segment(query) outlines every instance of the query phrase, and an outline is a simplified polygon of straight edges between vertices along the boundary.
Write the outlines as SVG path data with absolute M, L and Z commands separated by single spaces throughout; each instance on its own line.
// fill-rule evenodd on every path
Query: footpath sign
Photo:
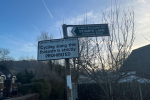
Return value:
M 78 25 L 73 27 L 71 31 L 72 32 L 74 36 L 81 37 L 89 37 L 104 36 L 110 36 L 108 26 L 108 24 L 93 24 L 89 25 Z
M 79 57 L 78 39 L 79 38 L 69 38 L 65 39 L 57 39 L 51 40 L 39 41 L 38 44 L 38 60 L 54 60 L 59 59 L 74 58 Z

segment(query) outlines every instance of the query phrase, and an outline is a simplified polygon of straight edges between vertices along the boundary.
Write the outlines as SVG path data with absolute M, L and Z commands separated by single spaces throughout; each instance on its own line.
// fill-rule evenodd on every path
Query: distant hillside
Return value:
M 32 70 L 34 74 L 37 70 L 38 69 L 42 67 L 44 68 L 45 65 L 45 67 L 48 66 L 47 62 L 38 61 L 34 60 L 30 61 L 24 60 L 22 61 L 6 61 L 2 63 L 5 63 L 7 67 L 13 75 L 15 75 L 20 72 L 24 71 L 26 68 L 29 72 L 30 71 Z

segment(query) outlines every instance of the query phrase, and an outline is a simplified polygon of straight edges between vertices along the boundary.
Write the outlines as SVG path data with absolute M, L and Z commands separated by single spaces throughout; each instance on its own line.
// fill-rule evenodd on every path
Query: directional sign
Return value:
M 54 60 L 59 59 L 74 58 L 79 57 L 78 41 L 78 39 L 76 38 L 68 38 L 66 39 L 57 39 L 51 40 L 39 41 L 38 44 L 38 58 L 36 59 L 41 60 Z
M 77 25 L 72 28 L 71 32 L 72 32 L 74 36 L 81 37 L 91 37 L 95 36 L 93 37 L 98 36 L 110 36 L 109 31 L 108 24 L 93 24 L 89 25 Z

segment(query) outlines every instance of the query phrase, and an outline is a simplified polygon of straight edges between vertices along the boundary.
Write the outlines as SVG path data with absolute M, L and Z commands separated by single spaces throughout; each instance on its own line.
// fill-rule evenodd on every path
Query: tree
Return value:
M 40 67 L 37 71 L 37 75 L 35 76 L 43 78 L 50 81 L 48 82 L 50 83 L 52 87 L 51 88 L 51 93 L 50 98 L 53 99 L 58 99 L 62 98 L 63 94 L 64 90 L 63 92 L 64 87 L 63 86 L 65 85 L 63 85 L 64 69 L 63 71 L 64 67 L 62 65 L 62 61 L 60 60 L 51 60 L 47 61 L 42 61 L 41 64 L 41 69 Z M 46 40 L 50 40 L 54 38 L 53 37 L 52 35 L 47 33 L 48 32 L 43 31 L 36 39 L 38 41 Z
M 13 60 L 13 58 L 8 56 L 8 54 L 11 52 L 7 49 L 0 48 L 0 63 L 2 61 Z
M 27 60 L 30 61 L 36 60 L 35 59 L 33 55 L 31 57 L 27 56 L 26 57 L 22 56 L 19 57 L 19 61 Z
M 50 61 L 45 61 L 49 66 L 50 67 L 45 66 L 41 66 L 40 71 L 39 69 L 40 72 L 45 71 L 41 74 L 46 74 L 44 75 L 42 76 L 44 76 L 47 74 L 45 73 L 49 74 L 49 76 L 53 76 L 53 75 L 56 77 L 54 78 L 58 81 L 59 79 L 60 81 L 63 74 L 63 67 L 60 60 L 48 60 Z M 44 31 L 42 32 L 41 33 L 38 37 L 37 35 L 36 41 L 49 40 L 53 39 L 53 35 L 51 34 L 47 34 L 49 33 Z M 50 75 L 51 74 L 49 73 L 54 74 L 52 75 Z M 45 67 L 45 69 L 42 68 Z
M 135 37 L 134 18 L 134 11 L 132 7 L 126 11 L 120 12 L 120 8 L 118 5 L 114 5 L 116 6 L 111 8 L 110 12 L 102 11 L 102 23 L 108 23 L 109 25 L 110 36 L 108 37 L 95 37 L 81 38 L 79 39 L 80 51 L 80 58 L 77 58 L 73 60 L 75 68 L 74 66 L 75 73 L 77 74 L 82 71 L 83 72 L 100 86 L 105 96 L 102 98 L 109 100 L 118 97 L 113 96 L 114 91 L 118 91 L 119 90 L 115 89 L 119 80 L 124 78 L 128 76 L 127 72 L 123 73 L 120 73 L 119 69 L 123 64 L 126 59 L 130 54 Z
M 32 70 L 30 71 L 32 72 L 28 72 L 28 70 L 26 69 L 23 71 L 25 72 L 19 73 L 15 76 L 17 76 L 17 81 L 22 83 L 23 84 L 27 84 L 31 83 L 31 79 L 35 78 L 34 77 Z
M 44 31 L 42 31 L 40 35 L 36 37 L 36 42 L 39 41 L 45 40 L 49 40 L 53 39 L 53 35 L 52 34 L 48 34 L 48 32 Z
M 6 49 L 0 48 L 0 69 L 7 70 L 8 70 L 7 65 L 6 67 L 6 62 L 4 61 L 15 60 L 13 58 L 8 56 L 10 52 L 8 51 L 10 50 Z

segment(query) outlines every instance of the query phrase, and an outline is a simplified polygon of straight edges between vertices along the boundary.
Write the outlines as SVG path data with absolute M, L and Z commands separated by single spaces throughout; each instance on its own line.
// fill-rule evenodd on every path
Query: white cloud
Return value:
M 96 25 L 96 23 L 100 23 L 101 19 L 99 18 L 101 18 L 101 14 L 99 13 L 95 13 L 92 11 L 90 11 L 88 12 L 74 17 L 66 18 L 64 22 L 65 24 L 70 25 L 71 25 L 86 24 L 86 18 L 87 20 L 87 24 L 94 24 L 93 23 L 93 21 Z M 61 21 L 57 21 L 55 24 L 56 27 L 60 27 L 63 22 Z
M 10 44 L 11 44 L 11 48 L 12 46 L 14 50 L 12 51 L 18 51 L 16 52 L 21 51 L 27 51 L 28 52 L 37 50 L 36 49 L 36 48 L 33 43 L 28 42 L 30 43 L 24 41 L 23 39 L 19 39 L 18 37 L 14 37 L 13 35 L 9 35 L 5 36 L 0 36 L 1 39 L 5 39 L 3 40 L 6 41 Z M 7 49 L 9 49 L 8 47 Z
M 86 20 L 87 22 L 87 24 L 93 24 L 93 22 L 98 23 L 100 22 L 100 19 L 99 19 L 101 15 L 98 13 L 94 13 L 93 11 L 89 11 L 91 12 L 88 12 L 84 14 L 78 15 L 77 17 L 67 18 L 65 22 L 67 24 L 86 24 Z
M 138 0 L 138 2 L 139 2 L 142 3 L 140 2 L 146 3 L 146 1 L 144 0 Z

